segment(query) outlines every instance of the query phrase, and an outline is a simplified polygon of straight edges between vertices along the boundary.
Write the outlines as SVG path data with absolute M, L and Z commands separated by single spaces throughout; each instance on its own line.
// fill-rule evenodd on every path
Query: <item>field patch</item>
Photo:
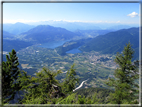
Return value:
M 21 65 L 23 69 L 26 69 L 33 68 L 28 66 L 30 64 L 21 64 Z

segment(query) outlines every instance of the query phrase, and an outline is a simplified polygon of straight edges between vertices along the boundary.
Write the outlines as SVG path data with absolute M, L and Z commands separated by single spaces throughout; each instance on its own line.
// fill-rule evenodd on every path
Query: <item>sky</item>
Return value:
M 139 24 L 140 16 L 140 4 L 138 3 L 3 3 L 3 23 L 14 23 L 19 22 L 26 23 L 30 22 L 47 21 L 52 20 L 56 21 L 60 21 L 77 22 L 81 22 L 100 23 L 111 23 L 130 24 Z

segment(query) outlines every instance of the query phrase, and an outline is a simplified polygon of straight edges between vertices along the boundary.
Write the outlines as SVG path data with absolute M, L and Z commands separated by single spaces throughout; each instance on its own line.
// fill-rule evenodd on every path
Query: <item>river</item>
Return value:
M 88 79 L 84 81 L 81 81 L 83 82 L 79 85 L 81 86 L 78 86 L 75 90 L 74 88 L 73 92 L 77 90 L 83 86 L 83 83 L 87 81 Z

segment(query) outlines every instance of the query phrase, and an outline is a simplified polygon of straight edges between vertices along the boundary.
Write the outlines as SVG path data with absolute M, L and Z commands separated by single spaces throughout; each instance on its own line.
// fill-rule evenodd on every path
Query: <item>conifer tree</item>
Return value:
M 6 55 L 6 57 L 7 61 L 5 63 L 3 60 L 2 65 L 2 102 L 5 103 L 9 103 L 9 101 L 13 100 L 16 93 L 18 91 L 21 89 L 20 82 L 17 82 L 18 76 L 20 73 L 20 71 L 18 67 L 19 63 L 18 61 L 18 57 L 16 56 L 16 52 L 13 48 L 12 52 L 9 52 L 9 55 Z
M 52 103 L 52 99 L 54 98 L 58 98 L 61 97 L 61 93 L 62 91 L 60 87 L 59 83 L 57 79 L 55 79 L 56 76 L 62 72 L 59 70 L 56 72 L 51 71 L 48 69 L 44 67 L 43 67 L 41 72 L 36 73 L 36 76 L 31 78 L 30 84 L 28 85 L 29 87 L 29 89 L 25 90 L 28 92 L 25 95 L 23 100 L 21 101 L 22 103 L 35 104 L 39 103 L 40 104 L 46 104 L 50 102 Z
M 139 87 L 137 83 L 136 84 L 135 80 L 138 79 L 138 72 L 137 67 L 133 64 L 131 60 L 132 60 L 134 52 L 134 51 L 131 47 L 130 43 L 128 43 L 124 48 L 123 52 L 122 53 L 122 54 L 117 53 L 115 60 L 115 61 L 119 66 L 120 67 L 116 69 L 114 74 L 115 78 L 109 78 L 109 82 L 108 80 L 107 85 L 111 86 L 115 88 L 115 93 L 111 94 L 111 103 L 120 104 L 130 104 L 135 102 L 133 101 L 139 98 L 136 98 L 136 94 L 138 91 L 138 87 Z
M 70 69 L 70 70 L 67 71 L 66 76 L 66 77 L 63 83 L 64 91 L 64 92 L 69 93 L 73 91 L 73 89 L 75 89 L 76 84 L 79 83 L 79 78 L 76 77 L 76 73 L 74 68 L 75 64 L 73 64 Z

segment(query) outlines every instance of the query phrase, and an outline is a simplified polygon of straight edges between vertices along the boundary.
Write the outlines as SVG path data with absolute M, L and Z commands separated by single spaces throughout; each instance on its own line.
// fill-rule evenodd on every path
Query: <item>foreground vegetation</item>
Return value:
M 112 77 L 105 83 L 110 86 L 111 86 L 113 90 L 107 89 L 94 89 L 90 88 L 74 92 L 73 91 L 79 82 L 79 79 L 76 73 L 76 69 L 73 67 L 76 65 L 72 65 L 70 69 L 67 72 L 65 78 L 61 81 L 55 78 L 63 72 L 61 70 L 53 71 L 52 71 L 45 67 L 43 67 L 41 71 L 36 73 L 35 77 L 28 75 L 25 71 L 21 71 L 18 67 L 19 63 L 15 50 L 13 50 L 7 55 L 6 56 L 7 61 L 2 63 L 2 97 L 2 102 L 3 104 L 7 104 L 12 103 L 12 100 L 15 99 L 15 95 L 19 93 L 20 96 L 17 103 L 24 104 L 138 104 L 137 98 L 138 99 L 137 93 L 138 95 L 138 83 L 137 85 L 136 81 L 138 78 L 138 71 L 136 66 L 131 62 L 133 55 L 133 50 L 131 47 L 130 42 L 124 49 L 124 50 L 121 54 L 117 54 L 115 61 L 119 66 L 120 67 L 115 70 L 114 76 L 116 77 Z

